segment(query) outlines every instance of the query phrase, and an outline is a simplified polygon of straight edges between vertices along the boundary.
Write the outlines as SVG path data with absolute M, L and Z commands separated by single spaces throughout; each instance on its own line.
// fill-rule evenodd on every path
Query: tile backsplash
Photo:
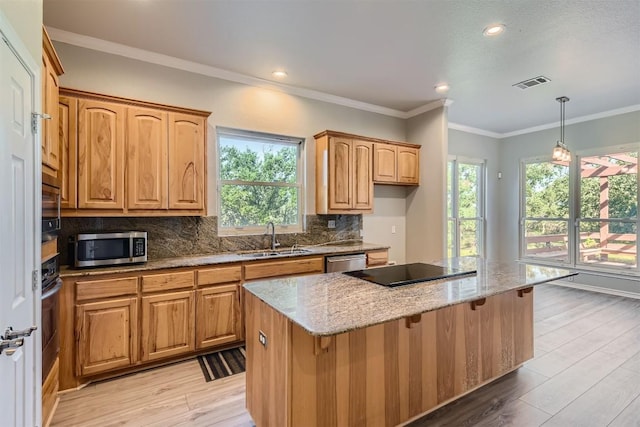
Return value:
M 59 242 L 62 264 L 68 264 L 68 240 L 71 235 L 83 232 L 101 232 L 131 230 L 148 232 L 148 258 L 152 260 L 177 256 L 202 255 L 216 253 L 269 248 L 271 238 L 266 233 L 258 235 L 236 236 L 217 236 L 217 217 L 143 217 L 87 218 L 63 217 Z M 360 231 L 362 227 L 362 215 L 307 215 L 305 231 L 301 233 L 275 234 L 282 247 L 289 247 L 293 245 L 310 245 L 341 240 L 360 239 Z M 335 220 L 335 228 L 328 228 L 328 220 Z

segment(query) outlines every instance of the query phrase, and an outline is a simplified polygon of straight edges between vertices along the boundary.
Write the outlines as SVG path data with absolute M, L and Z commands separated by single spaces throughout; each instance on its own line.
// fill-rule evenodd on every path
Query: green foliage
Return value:
M 270 144 L 264 144 L 262 153 L 247 147 L 244 151 L 231 144 L 227 145 L 220 143 L 220 175 L 222 182 L 220 197 L 220 227 L 262 226 L 271 221 L 277 224 L 296 224 L 298 220 L 298 209 L 299 189 L 297 185 L 297 148 L 293 146 Z M 287 183 L 291 186 L 277 186 L 272 183 Z M 240 181 L 240 183 L 231 183 L 227 181 Z

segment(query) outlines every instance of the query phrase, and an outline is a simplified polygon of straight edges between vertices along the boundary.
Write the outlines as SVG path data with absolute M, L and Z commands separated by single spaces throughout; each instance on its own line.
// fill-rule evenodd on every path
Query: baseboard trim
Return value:
M 562 280 L 556 280 L 551 283 L 566 287 L 578 289 L 595 292 L 613 295 L 636 299 L 640 299 L 640 293 L 619 290 L 588 285 L 578 284 L 574 282 L 570 282 Z

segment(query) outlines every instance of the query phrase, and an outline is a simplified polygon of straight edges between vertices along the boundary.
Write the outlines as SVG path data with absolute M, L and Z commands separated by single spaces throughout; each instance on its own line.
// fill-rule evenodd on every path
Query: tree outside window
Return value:
M 302 186 L 300 156 L 302 139 L 218 128 L 219 182 L 219 230 L 224 234 L 253 234 L 262 233 L 266 224 L 272 222 L 283 231 L 302 231 L 301 210 Z

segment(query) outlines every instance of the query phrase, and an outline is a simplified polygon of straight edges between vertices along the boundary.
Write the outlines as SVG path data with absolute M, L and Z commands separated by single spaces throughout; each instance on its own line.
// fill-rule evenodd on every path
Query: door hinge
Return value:
M 39 279 L 39 271 L 37 270 L 33 270 L 32 273 L 32 290 L 35 291 L 38 289 Z
M 38 119 L 41 118 L 46 120 L 50 120 L 51 118 L 52 117 L 48 114 L 44 113 L 32 113 L 31 118 L 31 123 L 32 133 L 37 133 L 38 127 Z

